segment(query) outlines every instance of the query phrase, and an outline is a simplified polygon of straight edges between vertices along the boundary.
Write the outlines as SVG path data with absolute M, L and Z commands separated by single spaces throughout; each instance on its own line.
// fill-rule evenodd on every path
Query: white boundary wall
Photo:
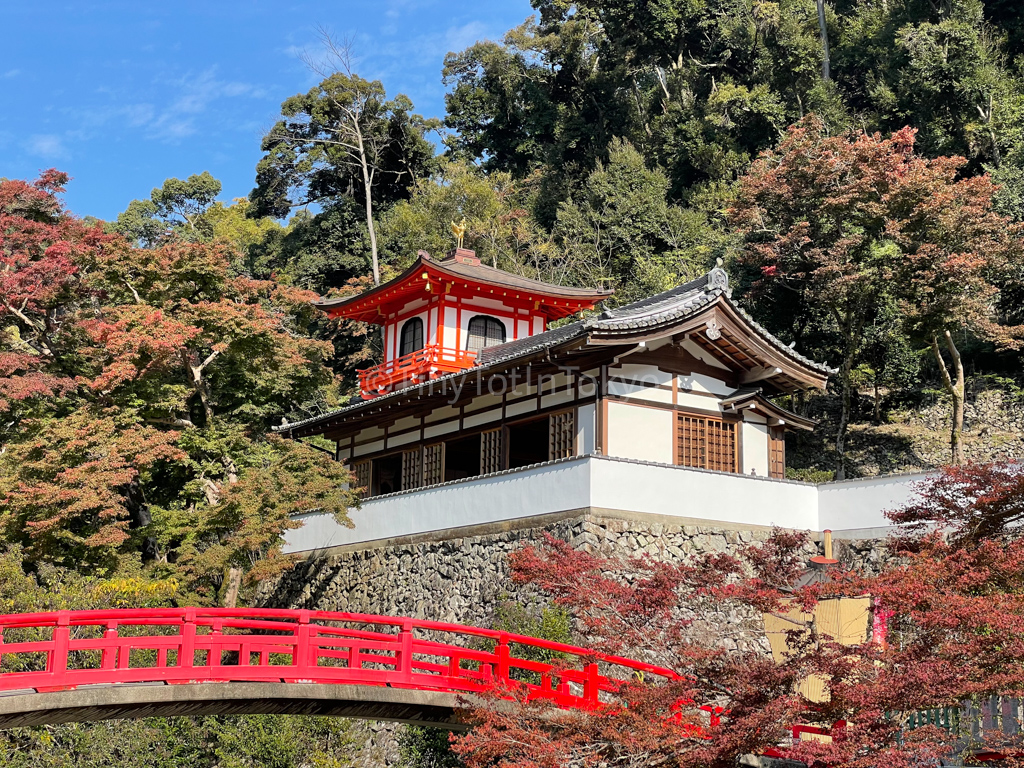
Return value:
M 350 514 L 355 528 L 340 527 L 330 515 L 312 513 L 298 517 L 303 526 L 285 533 L 285 552 L 300 552 L 509 521 L 526 517 L 591 508 L 720 522 L 736 527 L 772 526 L 819 531 L 829 527 L 841 538 L 879 537 L 889 525 L 883 513 L 904 503 L 913 495 L 913 484 L 925 477 L 925 473 L 862 479 L 819 485 L 691 469 L 671 465 L 589 455 L 367 500 Z

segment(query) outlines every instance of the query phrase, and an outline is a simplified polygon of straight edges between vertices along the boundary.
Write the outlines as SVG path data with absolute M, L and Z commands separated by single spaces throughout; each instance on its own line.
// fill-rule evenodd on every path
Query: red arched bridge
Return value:
M 530 698 L 547 699 L 564 709 L 594 709 L 629 678 L 675 679 L 671 670 L 559 643 L 473 627 L 407 618 L 308 610 L 187 608 L 51 612 L 0 616 L 0 727 L 119 718 L 183 715 L 280 713 L 325 714 L 458 728 L 455 712 L 471 696 L 512 685 Z M 553 664 L 528 658 L 524 655 L 555 657 Z

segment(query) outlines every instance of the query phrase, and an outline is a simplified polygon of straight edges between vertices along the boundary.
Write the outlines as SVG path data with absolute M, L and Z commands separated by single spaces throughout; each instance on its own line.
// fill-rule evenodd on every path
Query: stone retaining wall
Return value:
M 506 555 L 525 544 L 542 542 L 545 534 L 570 542 L 573 546 L 609 555 L 646 555 L 675 562 L 706 552 L 726 552 L 766 538 L 771 530 L 735 530 L 706 524 L 680 525 L 678 520 L 624 518 L 590 510 L 560 519 L 527 521 L 526 527 L 477 531 L 473 536 L 404 542 L 326 554 L 306 561 L 261 591 L 261 604 L 271 606 L 399 615 L 486 627 L 493 626 L 495 608 L 504 600 L 528 605 L 539 598 L 534 592 L 512 582 Z M 767 647 L 760 626 L 760 618 L 732 612 L 696 616 L 695 630 L 727 647 Z M 394 765 L 397 760 L 396 725 L 369 722 L 361 726 L 366 740 L 358 764 L 368 766 Z M 875 570 L 883 556 L 872 542 L 835 542 L 839 559 Z M 820 545 L 807 545 L 807 557 L 820 553 Z

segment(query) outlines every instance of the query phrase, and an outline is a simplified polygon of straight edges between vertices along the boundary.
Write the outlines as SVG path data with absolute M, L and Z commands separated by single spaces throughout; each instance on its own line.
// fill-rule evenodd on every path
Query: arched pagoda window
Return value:
M 477 352 L 485 348 L 505 343 L 506 335 L 504 324 L 495 318 L 483 315 L 477 315 L 470 319 L 468 329 L 468 336 L 467 351 Z
M 424 340 L 423 323 L 421 319 L 417 317 L 407 320 L 402 327 L 400 343 L 400 357 L 418 351 L 424 347 Z

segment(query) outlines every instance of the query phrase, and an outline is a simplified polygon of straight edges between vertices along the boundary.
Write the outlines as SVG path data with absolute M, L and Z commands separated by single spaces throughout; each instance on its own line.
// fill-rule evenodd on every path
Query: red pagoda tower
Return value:
M 508 273 L 482 264 L 472 249 L 456 248 L 442 261 L 421 250 L 412 266 L 395 278 L 353 297 L 321 300 L 316 305 L 333 317 L 342 317 L 383 327 L 384 359 L 381 364 L 359 372 L 360 388 L 367 399 L 450 373 L 473 368 L 479 350 L 543 333 L 551 321 L 579 314 L 611 295 L 612 291 L 558 286 Z

